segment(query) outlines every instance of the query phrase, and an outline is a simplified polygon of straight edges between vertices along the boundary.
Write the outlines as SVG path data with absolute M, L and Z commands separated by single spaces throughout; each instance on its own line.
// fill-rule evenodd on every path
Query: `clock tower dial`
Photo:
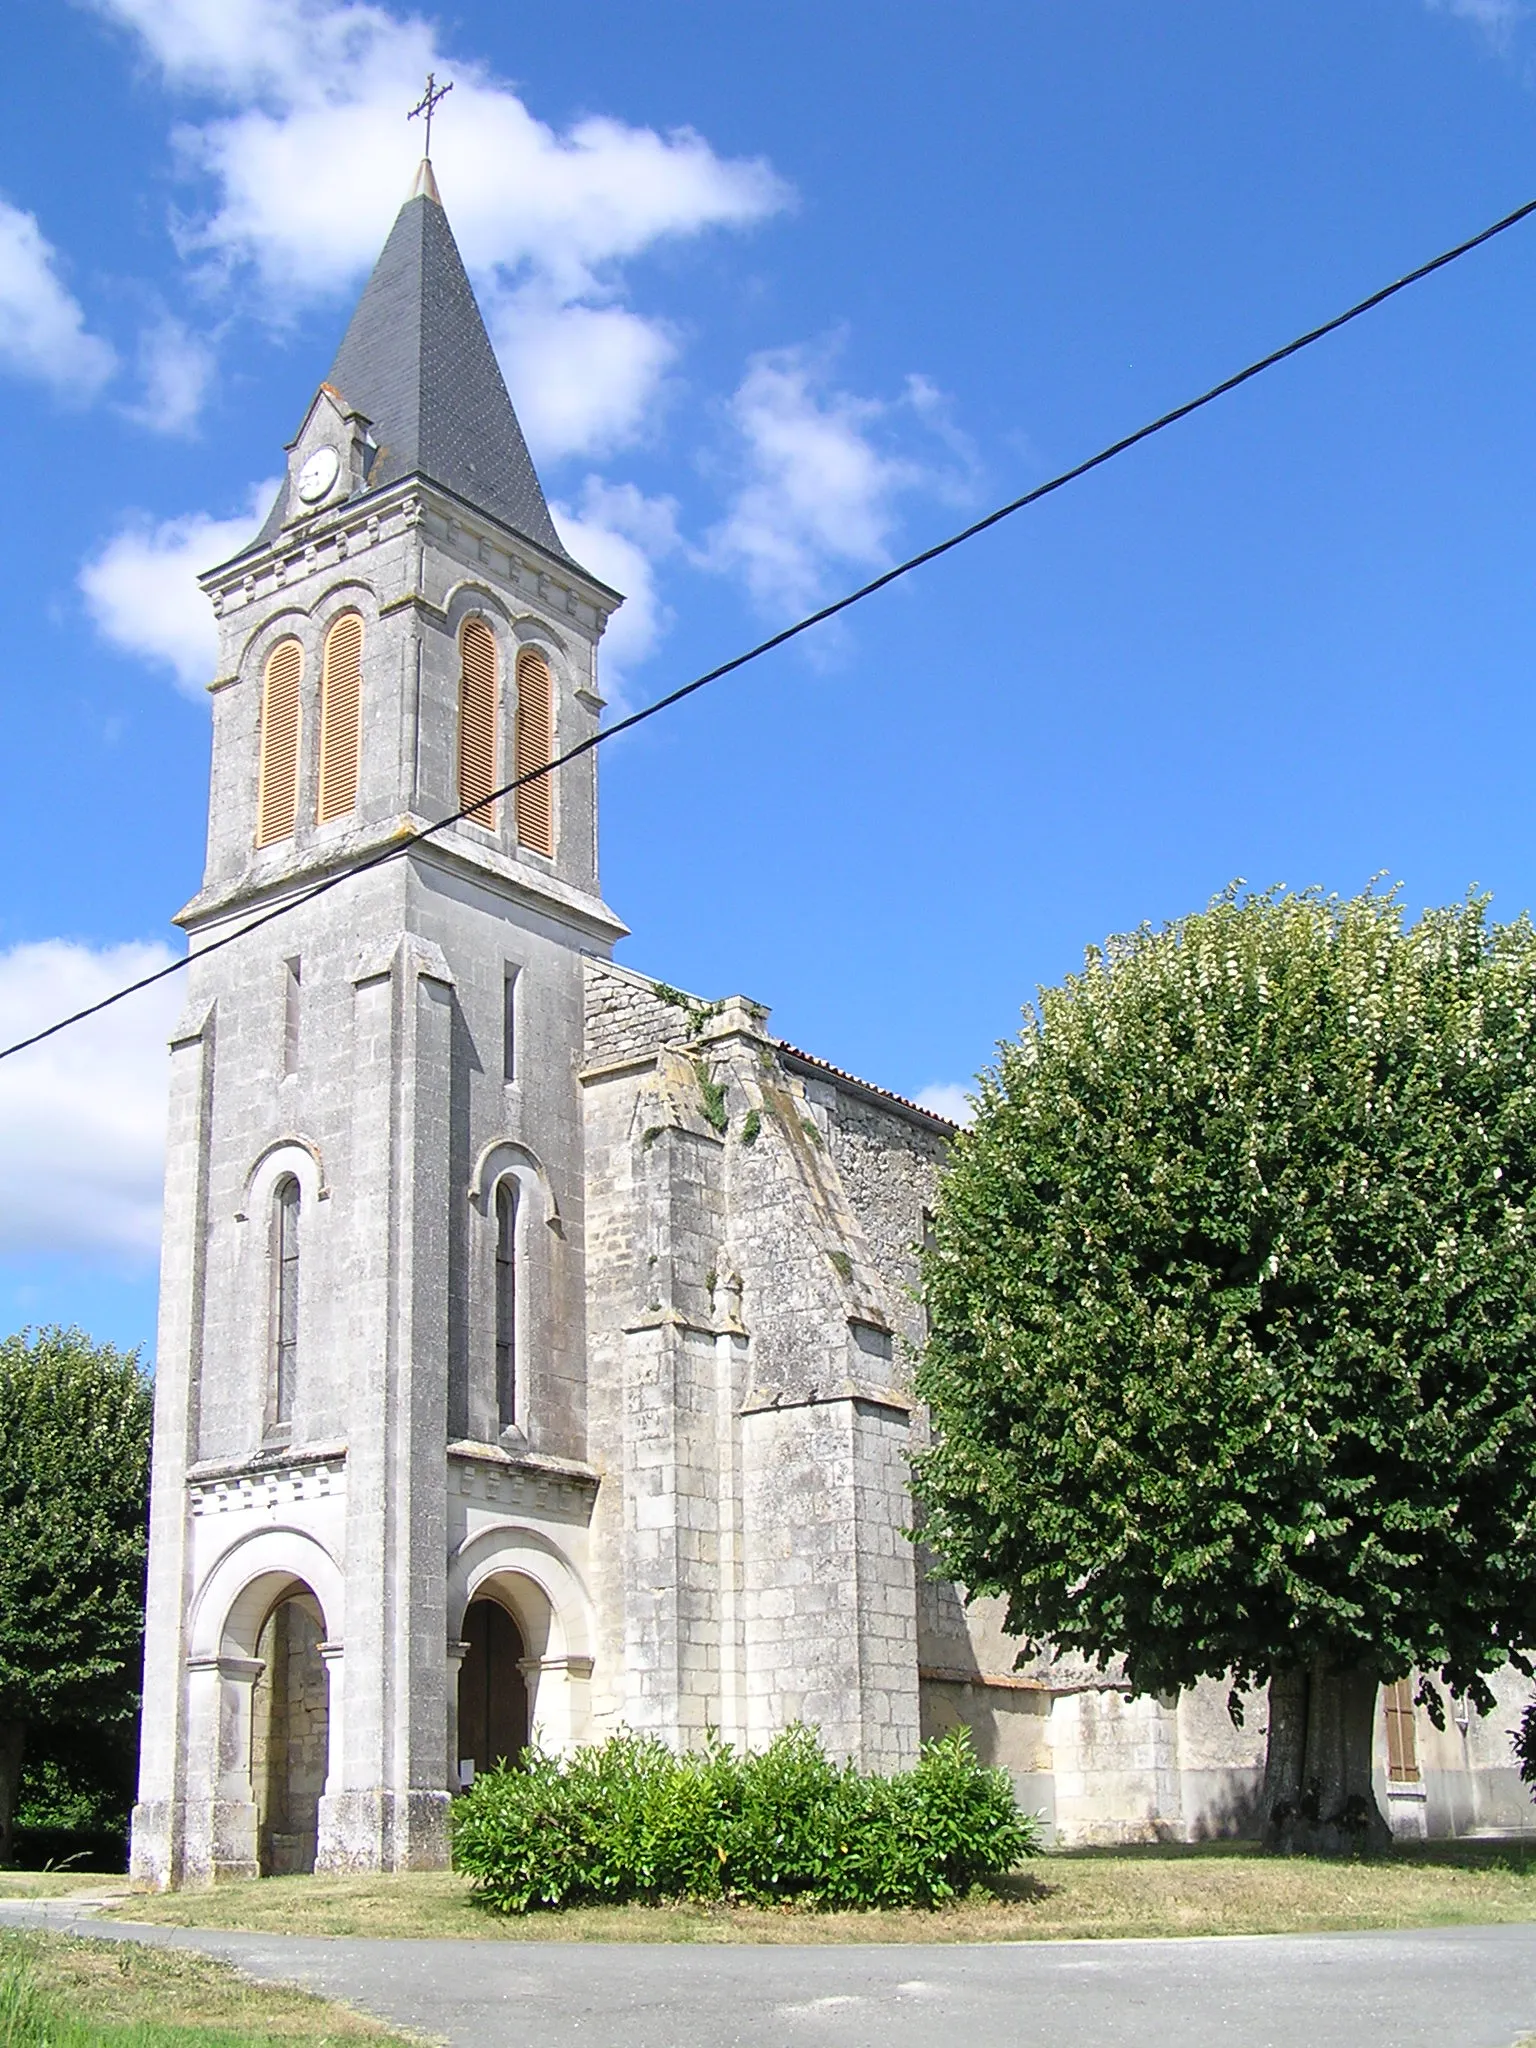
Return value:
M 305 504 L 317 504 L 327 496 L 334 486 L 340 471 L 341 464 L 339 452 L 334 446 L 327 444 L 315 449 L 307 458 L 299 471 L 296 481 L 297 494 Z

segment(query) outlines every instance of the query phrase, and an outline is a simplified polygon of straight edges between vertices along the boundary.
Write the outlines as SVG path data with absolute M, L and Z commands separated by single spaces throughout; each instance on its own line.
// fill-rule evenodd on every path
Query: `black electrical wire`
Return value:
M 928 564 L 1186 418 L 1343 327 L 1536 213 L 1535 199 L 1324 322 L 1089 457 L 723 663 L 585 739 L 544 767 L 524 774 L 444 818 L 394 839 L 382 849 L 339 870 L 231 931 L 109 995 L 0 1050 L 0 1061 L 22 1052 L 185 969 L 193 958 L 201 959 L 313 901 L 345 881 L 392 861 L 477 811 L 573 761 L 859 603 L 918 568 Z

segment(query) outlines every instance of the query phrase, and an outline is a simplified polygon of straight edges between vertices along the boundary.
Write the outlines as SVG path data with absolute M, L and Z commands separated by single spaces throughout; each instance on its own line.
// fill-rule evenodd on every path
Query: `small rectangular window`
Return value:
M 297 1072 L 299 1060 L 301 974 L 300 957 L 294 956 L 284 962 L 284 1026 L 283 1072 L 286 1077 Z
M 517 1078 L 517 994 L 519 970 L 510 964 L 504 971 L 502 1033 L 502 1059 L 504 1084 L 512 1084 Z

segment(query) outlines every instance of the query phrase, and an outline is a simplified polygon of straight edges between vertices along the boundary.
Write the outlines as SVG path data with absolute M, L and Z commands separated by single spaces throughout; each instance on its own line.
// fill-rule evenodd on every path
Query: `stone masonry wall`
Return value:
M 597 1068 L 683 1040 L 687 1030 L 687 1012 L 655 994 L 657 984 L 608 962 L 588 962 L 584 1065 Z
M 917 1743 L 915 1592 L 907 1520 L 908 1363 L 895 1357 L 898 1331 L 912 1327 L 907 1286 L 923 1203 L 915 1182 L 880 1197 L 878 1156 L 899 1151 L 902 1124 L 810 1092 L 767 1035 L 755 1006 L 670 1000 L 639 977 L 596 962 L 588 964 L 587 1105 L 592 1456 L 605 1476 L 594 1530 L 599 1609 L 623 1678 L 595 1688 L 604 1714 L 687 1743 L 709 1726 L 759 1742 L 796 1717 L 814 1719 L 835 1752 L 887 1769 L 912 1759 Z M 867 1240 L 839 1168 L 846 1158 L 875 1227 L 878 1255 Z

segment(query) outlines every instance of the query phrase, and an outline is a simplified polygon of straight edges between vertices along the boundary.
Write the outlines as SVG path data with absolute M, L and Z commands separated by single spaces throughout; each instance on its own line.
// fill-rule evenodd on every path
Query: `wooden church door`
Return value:
M 477 1774 L 493 1768 L 500 1762 L 515 1763 L 529 1738 L 529 1702 L 526 1682 L 520 1667 L 526 1651 L 512 1616 L 494 1599 L 478 1599 L 469 1603 L 462 1636 L 468 1646 L 459 1672 L 459 1761 L 472 1763 Z

